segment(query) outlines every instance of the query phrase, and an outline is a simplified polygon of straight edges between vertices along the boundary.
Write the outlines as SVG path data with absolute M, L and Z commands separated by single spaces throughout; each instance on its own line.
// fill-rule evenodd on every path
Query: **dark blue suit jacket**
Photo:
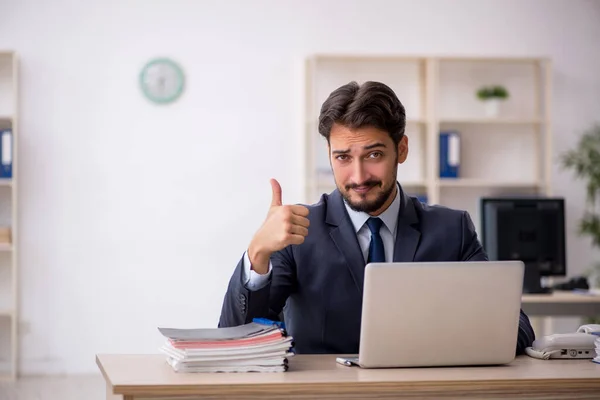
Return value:
M 253 318 L 262 317 L 276 320 L 283 310 L 287 330 L 294 337 L 296 353 L 328 353 L 357 354 L 359 349 L 363 283 L 365 263 L 354 228 L 345 208 L 341 194 L 336 190 L 329 195 L 324 194 L 318 203 L 308 206 L 310 223 L 309 232 L 303 244 L 289 246 L 271 255 L 272 273 L 268 286 L 256 291 L 250 291 L 243 286 L 243 258 L 238 264 L 230 280 L 223 304 L 219 327 L 235 326 L 250 322 Z M 467 212 L 449 209 L 445 207 L 424 205 L 415 198 L 408 196 L 400 190 L 401 201 L 393 262 L 465 261 L 483 261 L 488 259 L 477 237 L 473 223 Z M 535 339 L 533 330 L 526 315 L 521 310 L 518 336 L 515 340 L 517 354 L 521 354 Z M 425 281 L 414 283 L 425 285 Z

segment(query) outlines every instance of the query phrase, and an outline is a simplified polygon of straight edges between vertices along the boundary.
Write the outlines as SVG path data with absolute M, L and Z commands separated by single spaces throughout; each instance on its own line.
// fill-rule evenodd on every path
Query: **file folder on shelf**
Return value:
M 460 170 L 460 134 L 456 131 L 446 131 L 440 133 L 439 152 L 440 150 L 439 168 L 440 178 L 458 178 Z
M 12 150 L 12 131 L 9 129 L 2 129 L 0 132 L 0 177 L 5 179 L 12 178 L 12 161 L 13 157 Z

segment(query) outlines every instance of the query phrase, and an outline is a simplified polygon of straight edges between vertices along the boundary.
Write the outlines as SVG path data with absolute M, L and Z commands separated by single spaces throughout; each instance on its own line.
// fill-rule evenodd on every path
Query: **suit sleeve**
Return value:
M 483 248 L 478 238 L 475 227 L 469 214 L 465 211 L 462 215 L 461 223 L 462 227 L 461 254 L 461 261 L 488 261 L 488 257 Z
M 463 233 L 462 237 L 461 256 L 461 261 L 488 261 L 488 257 L 483 248 L 479 240 L 472 220 L 468 213 L 464 211 L 462 219 L 462 227 Z M 524 354 L 527 347 L 530 347 L 535 339 L 535 334 L 528 317 L 521 308 L 519 318 L 519 324 L 517 341 L 516 346 L 516 355 Z
M 528 317 L 521 308 L 520 312 L 519 323 L 519 330 L 517 342 L 516 354 L 519 355 L 524 354 L 526 348 L 532 346 L 532 344 L 535 339 L 535 334 Z
M 273 320 L 279 320 L 279 316 L 287 299 L 297 286 L 295 262 L 291 248 L 289 247 L 272 254 L 270 261 L 272 267 L 269 279 L 256 289 L 250 290 L 247 286 L 247 277 L 244 270 L 244 256 L 240 259 L 229 281 L 226 293 L 223 302 L 218 327 L 225 327 L 236 326 L 251 322 L 255 318 L 267 318 Z

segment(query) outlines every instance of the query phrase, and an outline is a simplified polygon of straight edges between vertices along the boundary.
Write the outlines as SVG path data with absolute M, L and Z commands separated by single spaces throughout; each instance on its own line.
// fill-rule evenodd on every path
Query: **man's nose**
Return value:
M 363 163 L 359 161 L 356 161 L 353 166 L 353 181 L 358 184 L 361 184 L 367 180 L 368 174 L 364 167 Z

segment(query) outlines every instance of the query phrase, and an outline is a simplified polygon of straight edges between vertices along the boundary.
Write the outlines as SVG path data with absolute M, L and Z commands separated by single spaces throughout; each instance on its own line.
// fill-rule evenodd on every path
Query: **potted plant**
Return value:
M 500 85 L 494 85 L 492 86 L 485 86 L 480 88 L 477 92 L 477 97 L 484 103 L 484 107 L 485 113 L 487 117 L 497 117 L 499 113 L 500 102 L 505 100 L 510 96 L 506 88 Z
M 596 248 L 600 248 L 600 211 L 599 207 L 600 193 L 600 124 L 595 124 L 583 133 L 575 147 L 565 152 L 561 156 L 561 164 L 564 169 L 569 169 L 573 171 L 577 179 L 584 180 L 586 187 L 586 201 L 584 213 L 579 221 L 578 228 L 578 235 L 587 236 L 591 239 L 592 246 Z M 587 273 L 588 281 L 591 290 L 596 290 L 600 289 L 600 261 L 591 265 Z

